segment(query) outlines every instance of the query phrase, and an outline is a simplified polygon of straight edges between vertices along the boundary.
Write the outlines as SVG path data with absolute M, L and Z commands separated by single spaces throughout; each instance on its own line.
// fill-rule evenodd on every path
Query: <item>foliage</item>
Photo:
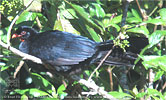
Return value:
M 122 15 L 123 11 L 122 6 L 122 0 L 118 0 L 114 1 L 110 0 L 94 0 L 90 1 L 74 0 L 36 0 L 41 5 L 43 5 L 41 10 L 37 12 L 32 11 L 32 9 L 38 9 L 38 6 L 32 6 L 27 10 L 24 11 L 16 22 L 13 28 L 12 32 L 20 26 L 25 25 L 30 26 L 36 28 L 41 31 L 52 30 L 56 30 L 65 31 L 80 35 L 85 36 L 97 42 L 104 41 L 110 39 L 115 39 L 114 44 L 121 46 L 125 51 L 125 47 L 128 46 L 128 41 L 121 41 L 118 39 L 116 39 L 120 32 L 123 33 L 124 37 L 127 38 L 132 36 L 145 37 L 149 39 L 149 45 L 144 48 L 139 55 L 139 58 L 135 62 L 135 67 L 132 68 L 135 72 L 132 77 L 137 78 L 137 74 L 138 72 L 140 77 L 144 76 L 144 77 L 148 76 L 148 70 L 152 69 L 155 74 L 154 81 L 153 83 L 164 81 L 166 70 L 166 46 L 165 42 L 166 30 L 166 8 L 162 7 L 166 2 L 161 0 L 148 2 L 144 1 L 139 1 L 143 4 L 141 10 L 146 12 L 143 16 L 136 2 L 136 1 L 131 2 L 127 15 L 126 23 L 125 27 L 121 27 Z M 17 87 L 13 90 L 8 93 L 3 92 L 4 91 L 9 88 L 6 78 L 12 76 L 18 64 L 21 59 L 12 53 L 8 50 L 0 47 L 0 54 L 6 57 L 0 57 L 1 76 L 0 79 L 0 83 L 3 87 L 1 92 L 2 92 L 2 97 L 6 95 L 20 95 L 22 100 L 26 98 L 32 97 L 43 99 L 42 96 L 46 97 L 46 99 L 54 98 L 59 99 L 64 99 L 68 94 L 64 91 L 67 90 L 65 86 L 58 83 L 59 79 L 54 79 L 48 78 L 48 75 L 44 72 L 43 72 L 29 71 L 29 65 L 27 64 L 25 69 L 29 73 L 25 76 L 31 77 L 33 81 L 28 84 L 26 84 L 27 88 L 22 89 Z M 142 86 L 146 91 L 142 92 L 139 83 L 140 79 L 133 81 L 134 86 L 130 86 L 130 90 L 123 91 L 119 88 L 117 88 L 121 85 L 117 82 L 117 78 L 120 77 L 118 68 L 113 68 L 113 73 L 114 91 L 110 91 L 110 86 L 109 73 L 107 73 L 108 66 L 104 66 L 96 72 L 96 76 L 93 77 L 96 83 L 101 87 L 102 87 L 109 92 L 109 94 L 117 98 L 139 99 L 144 97 L 146 98 L 151 98 L 159 100 L 164 100 L 166 97 L 166 91 L 161 89 L 165 87 L 163 85 L 158 83 L 162 87 L 154 88 L 148 88 L 144 85 Z M 6 42 L 7 34 L 8 29 L 10 24 L 13 19 L 24 6 L 21 0 L 3 0 L 0 3 L 0 10 L 2 18 L 0 24 L 0 36 L 2 41 Z M 97 66 L 91 65 L 89 70 L 86 70 L 87 75 L 90 76 L 90 74 Z M 11 40 L 12 46 L 18 48 L 19 41 L 15 40 Z M 143 68 L 137 65 L 141 59 L 142 60 Z M 81 88 L 86 91 L 88 91 L 87 87 L 81 85 Z M 148 17 L 148 19 L 144 18 L 144 16 Z M 68 80 L 66 85 L 69 85 Z M 36 65 L 32 66 L 35 67 Z

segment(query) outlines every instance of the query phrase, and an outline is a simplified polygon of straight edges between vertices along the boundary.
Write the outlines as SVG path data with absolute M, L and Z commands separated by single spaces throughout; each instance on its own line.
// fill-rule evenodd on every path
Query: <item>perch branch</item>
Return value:
M 42 60 L 34 56 L 24 53 L 17 49 L 12 47 L 7 44 L 3 43 L 0 39 L 0 45 L 5 48 L 11 51 L 15 54 L 21 57 L 25 60 L 30 60 L 34 62 L 39 64 L 43 64 Z

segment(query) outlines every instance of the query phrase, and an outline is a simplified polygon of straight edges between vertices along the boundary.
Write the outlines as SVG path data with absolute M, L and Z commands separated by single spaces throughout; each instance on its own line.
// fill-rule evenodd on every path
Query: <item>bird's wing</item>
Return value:
M 65 33 L 61 32 L 56 32 L 56 35 L 53 31 L 51 35 L 41 35 L 34 40 L 30 46 L 30 54 L 31 54 L 42 59 L 44 61 L 53 65 L 69 65 L 78 64 L 83 61 L 91 57 L 95 54 L 96 50 L 96 48 L 95 48 L 97 43 L 88 39 L 84 37 L 72 34 Z M 45 38 L 45 40 L 42 39 Z

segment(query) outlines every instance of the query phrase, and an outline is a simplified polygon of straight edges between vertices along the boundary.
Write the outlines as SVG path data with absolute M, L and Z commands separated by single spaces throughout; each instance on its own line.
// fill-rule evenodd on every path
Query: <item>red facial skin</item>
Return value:
M 12 35 L 12 39 L 15 38 L 22 37 L 22 35 L 14 34 Z M 25 41 L 23 39 L 19 39 L 23 42 Z

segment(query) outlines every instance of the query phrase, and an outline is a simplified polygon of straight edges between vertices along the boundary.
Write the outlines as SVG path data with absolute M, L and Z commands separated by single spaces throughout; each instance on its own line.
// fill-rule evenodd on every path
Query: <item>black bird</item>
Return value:
M 13 35 L 13 38 L 18 37 L 20 37 L 21 41 L 22 41 L 19 46 L 19 49 L 23 52 L 35 56 L 39 58 L 45 63 L 51 65 L 58 72 L 68 73 L 69 74 L 78 73 L 87 66 L 91 64 L 98 63 L 101 61 L 101 60 L 110 49 L 112 49 L 113 45 L 113 41 L 109 40 L 104 42 L 95 42 L 85 37 L 70 33 L 56 30 L 53 30 L 39 33 L 34 29 L 27 26 L 21 26 L 16 30 L 16 34 Z M 143 48 L 148 44 L 148 42 L 146 38 L 134 37 L 127 39 L 130 43 L 130 47 L 126 48 L 127 51 L 125 52 L 119 47 L 115 47 L 112 52 L 110 56 L 107 59 L 104 64 L 108 65 L 127 66 L 133 66 L 133 63 L 137 57 L 137 55 L 141 50 Z

